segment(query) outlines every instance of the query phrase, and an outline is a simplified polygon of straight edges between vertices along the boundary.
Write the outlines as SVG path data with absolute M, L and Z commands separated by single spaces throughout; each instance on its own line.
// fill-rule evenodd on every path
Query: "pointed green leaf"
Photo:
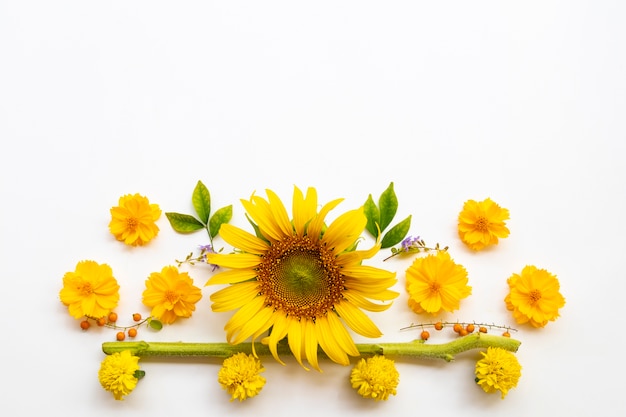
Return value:
M 163 326 L 161 321 L 160 321 L 156 319 L 149 319 L 148 322 L 148 326 L 157 331 L 161 330 Z
M 402 221 L 391 228 L 384 236 L 381 242 L 381 248 L 388 248 L 393 246 L 401 242 L 406 236 L 410 228 L 411 220 L 411 214 L 407 218 Z
M 201 229 L 205 227 L 199 220 L 194 217 L 190 215 L 185 214 L 169 212 L 165 214 L 170 223 L 172 227 L 176 232 L 183 233 L 188 233 L 196 231 Z
M 251 218 L 249 217 L 247 213 L 245 215 L 247 219 L 253 228 L 257 237 L 269 243 L 268 239 L 261 233 L 260 229 L 257 224 L 253 222 Z
M 218 235 L 221 225 L 230 221 L 232 217 L 232 205 L 230 205 L 225 207 L 218 209 L 209 220 L 209 231 L 211 238 L 212 238 Z
M 370 194 L 367 200 L 364 205 L 364 213 L 367 219 L 366 229 L 370 234 L 376 238 L 378 237 L 378 229 L 376 225 L 380 221 L 379 216 L 379 211 Z
M 393 187 L 394 185 L 392 181 L 387 189 L 382 193 L 379 200 L 380 220 L 379 224 L 380 226 L 381 232 L 387 228 L 393 219 L 396 213 L 398 206 L 398 201 Z
M 204 184 L 199 180 L 193 192 L 192 198 L 192 202 L 195 210 L 200 220 L 203 224 L 207 224 L 210 215 L 211 209 L 211 200 L 209 191 Z

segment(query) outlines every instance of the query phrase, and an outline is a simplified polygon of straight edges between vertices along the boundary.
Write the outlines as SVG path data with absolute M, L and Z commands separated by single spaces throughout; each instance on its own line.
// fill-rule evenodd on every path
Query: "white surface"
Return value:
M 4 388 L 0 392 L 0 415 L 13 416 L 59 413 L 70 416 L 238 415 L 242 416 L 455 414 L 488 416 L 623 415 L 623 302 L 625 112 L 626 108 L 625 4 L 619 1 L 413 2 L 173 2 L 9 1 L 0 1 L 0 130 L 4 150 L 0 157 L 2 303 L 0 307 Z M 163 216 L 158 223 L 162 233 L 147 247 L 133 249 L 113 240 L 108 232 L 109 210 L 123 193 L 141 192 L 166 211 L 191 212 L 190 194 L 198 179 L 210 187 L 215 207 L 234 204 L 234 224 L 246 225 L 239 199 L 269 187 L 289 202 L 293 185 L 317 187 L 321 202 L 346 197 L 334 214 L 360 205 L 370 192 L 376 196 L 393 180 L 400 202 L 398 220 L 413 214 L 412 234 L 449 246 L 454 259 L 468 269 L 473 293 L 449 319 L 514 324 L 502 300 L 507 291 L 506 278 L 531 263 L 558 275 L 567 303 L 560 319 L 541 330 L 520 327 L 522 378 L 505 400 L 484 393 L 473 384 L 474 353 L 462 356 L 453 364 L 397 362 L 401 377 L 398 395 L 380 403 L 360 399 L 347 384 L 349 369 L 324 361 L 324 373 L 305 372 L 291 361 L 287 368 L 265 359 L 267 384 L 259 396 L 243 403 L 231 403 L 215 379 L 220 365 L 210 361 L 141 361 L 147 376 L 123 403 L 100 388 L 96 375 L 102 357 L 100 343 L 114 339 L 113 330 L 81 331 L 58 299 L 63 274 L 84 258 L 110 264 L 121 285 L 120 320 L 128 320 L 134 311 L 147 312 L 140 301 L 144 278 L 205 242 L 202 235 L 176 236 Z M 493 250 L 470 254 L 456 237 L 456 217 L 465 200 L 489 197 L 511 210 L 511 235 Z M 203 288 L 204 296 L 194 317 L 153 334 L 144 329 L 139 334 L 149 340 L 223 341 L 227 314 L 211 313 L 208 299 L 212 288 Z M 399 332 L 399 328 L 423 319 L 408 311 L 402 285 L 409 260 L 382 262 L 383 252 L 371 264 L 398 270 L 400 296 L 390 311 L 372 316 L 384 332 L 383 341 L 402 341 L 418 337 L 418 332 Z M 201 286 L 208 276 L 197 268 L 189 272 Z M 444 341 L 445 336 L 437 333 L 431 342 Z

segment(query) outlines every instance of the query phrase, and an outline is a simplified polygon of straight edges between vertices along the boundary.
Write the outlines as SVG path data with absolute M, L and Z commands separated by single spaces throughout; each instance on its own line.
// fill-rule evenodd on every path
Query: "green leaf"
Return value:
M 169 221 L 172 227 L 176 232 L 183 233 L 188 233 L 196 231 L 201 229 L 205 227 L 204 224 L 194 217 L 190 215 L 185 214 L 169 212 L 165 214 Z
M 388 248 L 393 246 L 397 244 L 403 240 L 406 236 L 410 228 L 411 220 L 411 214 L 407 218 L 402 221 L 391 228 L 384 236 L 381 242 L 381 248 Z
M 153 329 L 158 331 L 162 329 L 163 325 L 159 320 L 155 319 L 149 319 L 148 322 L 148 326 L 152 328 Z
M 232 205 L 231 205 L 218 209 L 209 220 L 209 231 L 211 238 L 212 238 L 218 235 L 221 225 L 227 223 L 231 220 L 232 216 Z
M 393 219 L 396 213 L 398 206 L 398 201 L 393 187 L 394 185 L 392 181 L 387 189 L 382 193 L 379 200 L 380 220 L 379 224 L 381 231 L 385 230 L 389 225 Z
M 135 371 L 133 375 L 137 380 L 142 379 L 145 375 L 146 374 L 145 371 L 139 369 Z
M 269 243 L 268 239 L 260 232 L 260 229 L 257 224 L 253 222 L 251 218 L 249 217 L 247 213 L 245 215 L 247 219 L 253 228 L 257 237 Z
M 203 224 L 207 224 L 210 215 L 211 209 L 211 200 L 209 191 L 204 184 L 200 181 L 198 181 L 196 186 L 194 189 L 192 197 L 192 202 L 195 210 L 200 220 Z
M 367 219 L 366 229 L 370 234 L 376 238 L 378 237 L 378 229 L 376 225 L 380 221 L 379 216 L 379 211 L 370 194 L 367 200 L 364 205 L 364 213 Z

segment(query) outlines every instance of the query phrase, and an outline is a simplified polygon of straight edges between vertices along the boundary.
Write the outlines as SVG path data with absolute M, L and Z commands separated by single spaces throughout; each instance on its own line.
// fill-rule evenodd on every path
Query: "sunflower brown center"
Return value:
M 340 267 L 336 264 L 333 252 L 305 237 L 294 236 L 272 244 L 269 251 L 265 254 L 258 268 L 258 279 L 261 294 L 265 296 L 267 304 L 275 309 L 283 309 L 287 314 L 302 318 L 314 318 L 327 312 L 341 299 L 344 288 L 343 276 L 340 272 Z

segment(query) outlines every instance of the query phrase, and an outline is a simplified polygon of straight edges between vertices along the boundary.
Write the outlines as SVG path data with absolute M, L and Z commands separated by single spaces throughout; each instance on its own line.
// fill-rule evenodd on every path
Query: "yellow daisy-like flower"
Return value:
M 267 381 L 259 374 L 265 371 L 259 359 L 241 352 L 234 355 L 224 360 L 223 365 L 218 374 L 218 381 L 221 385 L 231 396 L 231 401 L 238 399 L 240 402 L 249 398 L 256 396 L 262 389 Z
M 140 358 L 132 355 L 130 351 L 126 350 L 121 352 L 117 352 L 107 356 L 102 362 L 98 375 L 102 387 L 113 394 L 116 400 L 123 400 L 125 396 L 131 393 L 137 385 L 138 379 L 136 372 L 140 369 L 138 362 Z
M 116 239 L 132 246 L 143 245 L 153 239 L 159 233 L 159 228 L 155 223 L 161 215 L 161 210 L 157 204 L 151 204 L 147 198 L 139 194 L 129 195 L 119 197 L 119 205 L 110 209 L 112 218 L 109 224 L 109 229 Z
M 78 319 L 86 316 L 99 318 L 107 315 L 118 305 L 119 299 L 119 286 L 116 279 L 112 276 L 112 270 L 107 264 L 99 264 L 94 261 L 87 260 L 79 262 L 76 266 L 75 271 L 66 273 L 63 278 L 63 287 L 60 292 L 60 299 L 63 304 L 67 306 L 71 316 Z
M 388 400 L 389 395 L 396 395 L 396 389 L 399 383 L 399 374 L 393 361 L 382 356 L 377 355 L 366 359 L 362 358 L 354 367 L 351 372 L 350 381 L 353 388 L 357 390 L 358 394 L 365 398 L 370 398 L 376 401 Z
M 193 281 L 189 275 L 185 272 L 180 273 L 176 267 L 172 266 L 168 266 L 163 268 L 161 272 L 154 272 L 150 274 L 149 279 L 145 281 L 146 287 L 143 293 L 143 304 L 152 308 L 151 315 L 156 318 L 167 324 L 171 324 L 179 317 L 186 318 L 190 317 L 195 309 L 195 305 L 202 297 L 201 290 L 197 287 L 193 285 Z
M 557 277 L 544 269 L 539 269 L 534 266 L 530 265 L 523 268 L 521 274 L 514 274 L 507 280 L 510 290 L 504 301 L 508 310 L 512 311 L 515 319 L 519 324 L 529 323 L 535 327 L 544 327 L 550 321 L 556 320 L 559 316 L 559 309 L 565 305 L 565 299 L 560 292 L 560 285 Z
M 225 325 L 227 340 L 235 345 L 251 337 L 253 341 L 271 328 L 271 334 L 262 340 L 269 348 L 276 360 L 282 363 L 277 354 L 277 343 L 286 337 L 291 351 L 299 364 L 304 357 L 315 369 L 319 370 L 317 355 L 318 344 L 332 361 L 348 366 L 348 355 L 359 356 L 359 352 L 345 326 L 366 337 L 379 337 L 382 333 L 362 310 L 383 311 L 392 304 L 379 304 L 369 300 L 386 301 L 394 299 L 398 294 L 388 289 L 396 283 L 395 273 L 361 264 L 363 260 L 373 257 L 381 247 L 378 241 L 371 249 L 362 251 L 354 249 L 367 221 L 362 208 L 344 213 L 326 227 L 324 220 L 327 214 L 343 200 L 338 199 L 324 205 L 318 213 L 317 191 L 310 187 L 305 195 L 295 186 L 293 198 L 293 217 L 291 221 L 282 202 L 274 192 L 267 190 L 268 200 L 257 196 L 241 201 L 257 231 L 257 236 L 229 224 L 221 225 L 220 237 L 239 250 L 232 254 L 209 254 L 206 262 L 231 269 L 214 275 L 206 284 L 233 284 L 214 293 L 211 297 L 213 310 L 219 312 L 238 310 Z
M 481 352 L 483 358 L 476 363 L 475 372 L 475 381 L 485 392 L 490 393 L 501 391 L 501 398 L 504 399 L 509 390 L 517 386 L 518 381 L 521 376 L 521 366 L 514 354 L 501 348 L 488 347 L 487 352 Z
M 510 232 L 504 221 L 509 219 L 509 210 L 501 207 L 489 198 L 479 202 L 472 200 L 466 201 L 458 218 L 458 233 L 462 241 L 470 248 L 474 250 L 480 250 L 490 245 L 498 245 L 498 238 L 506 238 Z
M 408 305 L 417 314 L 425 313 L 437 314 L 443 311 L 452 312 L 460 307 L 460 300 L 470 295 L 472 287 L 467 285 L 468 281 L 468 275 L 466 269 L 452 260 L 448 252 L 439 250 L 436 254 L 416 258 L 413 263 L 406 271 L 406 289 L 409 296 Z

